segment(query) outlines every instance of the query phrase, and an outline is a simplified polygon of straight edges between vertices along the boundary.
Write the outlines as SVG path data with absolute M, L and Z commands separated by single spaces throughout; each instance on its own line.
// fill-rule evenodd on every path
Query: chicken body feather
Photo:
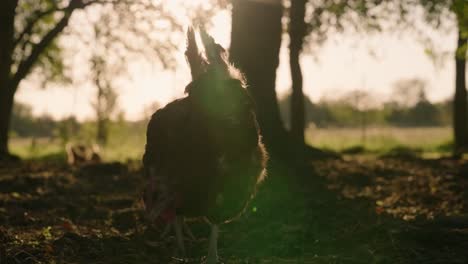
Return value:
M 147 128 L 147 142 L 143 159 L 144 168 L 148 182 L 143 201 L 150 219 L 171 222 L 176 216 L 193 217 L 203 217 L 212 224 L 214 242 L 209 244 L 216 245 L 218 225 L 230 221 L 241 214 L 256 191 L 256 187 L 266 175 L 267 154 L 263 145 L 255 114 L 254 105 L 246 88 L 245 81 L 239 71 L 227 62 L 227 52 L 203 30 L 201 35 L 207 55 L 205 59 L 198 51 L 193 30 L 189 29 L 188 34 L 187 60 L 191 68 L 193 80 L 185 89 L 187 95 L 183 98 L 173 101 L 152 115 Z M 215 263 L 216 246 L 210 246 L 209 256 Z M 175 233 L 180 233 L 180 228 Z

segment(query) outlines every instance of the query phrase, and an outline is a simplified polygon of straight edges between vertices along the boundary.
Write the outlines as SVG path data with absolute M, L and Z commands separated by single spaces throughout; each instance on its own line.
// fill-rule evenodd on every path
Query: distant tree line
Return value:
M 448 100 L 433 103 L 426 99 L 424 95 L 420 96 L 417 100 L 410 104 L 405 104 L 394 99 L 378 104 L 371 104 L 363 108 L 352 98 L 356 98 L 356 90 L 336 99 L 323 99 L 315 103 L 311 101 L 309 97 L 304 96 L 305 116 L 306 127 L 311 125 L 322 128 L 333 127 L 390 126 L 407 127 L 450 126 L 452 122 L 452 101 Z M 13 110 L 11 129 L 11 134 L 15 137 L 57 138 L 65 143 L 71 140 L 90 141 L 96 141 L 97 128 L 96 121 L 87 121 L 79 122 L 74 116 L 57 120 L 47 114 L 34 116 L 30 105 L 16 101 Z M 147 121 L 147 116 L 141 120 L 132 122 L 126 121 L 121 117 L 110 121 L 111 126 L 121 129 L 126 127 L 139 128 L 143 134 Z M 286 126 L 290 128 L 290 95 L 279 98 L 279 105 L 282 119 Z
M 351 127 L 374 126 L 422 127 L 439 126 L 450 126 L 452 123 L 452 101 L 448 100 L 432 103 L 423 96 L 413 103 L 408 105 L 402 104 L 394 100 L 372 105 L 362 108 L 357 105 L 355 101 L 350 100 L 350 97 L 355 91 L 340 98 L 331 100 L 323 99 L 316 103 L 312 102 L 309 97 L 305 96 L 304 100 L 305 110 L 305 121 L 306 127 L 311 125 L 322 128 L 333 127 Z M 279 101 L 279 105 L 281 112 L 281 116 L 286 126 L 289 127 L 291 123 L 290 116 L 290 95 L 282 97 Z
M 53 135 L 53 130 L 55 129 L 56 121 L 50 116 L 46 114 L 38 117 L 33 116 L 32 110 L 31 106 L 23 103 L 15 103 L 11 122 L 12 130 L 13 135 L 23 137 L 49 137 Z
M 30 105 L 19 102 L 15 102 L 13 111 L 10 134 L 14 137 L 21 137 L 44 138 L 58 139 L 64 144 L 70 141 L 77 141 L 89 143 L 99 141 L 97 121 L 79 121 L 73 116 L 57 120 L 48 114 L 43 114 L 39 116 L 34 116 Z M 128 133 L 132 132 L 143 134 L 147 123 L 147 116 L 138 121 L 128 121 L 124 120 L 123 115 L 119 115 L 114 119 L 109 121 L 109 128 L 111 132 Z

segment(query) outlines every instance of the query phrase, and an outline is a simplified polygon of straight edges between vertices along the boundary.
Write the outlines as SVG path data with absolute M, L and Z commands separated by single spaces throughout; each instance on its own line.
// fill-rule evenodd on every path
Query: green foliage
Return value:
M 15 22 L 15 39 L 18 40 L 14 50 L 13 59 L 13 64 L 15 68 L 30 56 L 33 49 L 42 39 L 58 22 L 64 14 L 63 9 L 65 5 L 65 1 L 40 0 L 39 1 L 31 0 L 20 0 L 16 11 Z M 64 59 L 62 47 L 58 44 L 58 40 L 54 39 L 39 56 L 32 70 L 37 73 L 36 75 L 39 79 L 44 87 L 47 82 L 69 83 L 71 81 L 65 70 L 66 67 Z
M 32 112 L 31 106 L 19 102 L 15 102 L 13 112 L 11 123 L 11 132 L 18 136 L 23 137 L 49 137 L 53 136 L 56 124 L 56 123 L 51 117 L 47 115 L 43 115 L 39 117 L 33 117 Z
M 77 131 L 79 131 L 81 126 L 78 122 L 75 117 L 69 117 L 58 122 L 57 126 L 56 127 L 56 134 L 59 138 L 60 139 L 63 146 L 72 139 L 73 135 Z
M 19 0 L 14 16 L 14 47 L 12 58 L 11 76 L 15 78 L 16 84 L 33 72 L 43 87 L 48 82 L 70 83 L 73 68 L 64 57 L 72 54 L 64 54 L 65 48 L 61 36 L 66 35 L 76 43 L 67 44 L 67 49 L 78 47 L 81 41 L 80 56 L 89 56 L 82 46 L 92 46 L 94 51 L 102 50 L 102 46 L 98 46 L 97 42 L 110 44 L 103 49 L 108 53 L 102 54 L 113 66 L 127 65 L 129 60 L 138 57 L 143 60 L 158 61 L 165 67 L 173 67 L 175 62 L 173 55 L 182 36 L 184 22 L 180 18 L 180 13 L 176 14 L 165 7 L 165 3 L 158 1 L 126 1 L 112 0 L 108 1 L 50 0 Z M 98 16 L 96 20 L 90 19 L 68 25 L 68 20 L 76 10 L 82 9 L 88 13 L 89 6 L 93 6 L 92 17 Z M 86 31 L 92 27 L 99 29 L 99 37 L 92 39 Z M 202 13 L 207 21 L 214 15 L 214 11 Z M 187 15 L 191 14 L 188 10 L 184 10 Z M 64 33 L 64 27 L 68 27 Z
M 408 13 L 413 1 L 402 0 L 394 1 L 368 0 L 339 0 L 335 1 L 309 1 L 309 11 L 306 16 L 307 30 L 307 36 L 306 41 L 313 45 L 319 45 L 328 39 L 328 36 L 336 32 L 348 31 L 359 32 L 376 32 L 380 31 L 384 28 L 401 24 L 405 21 Z
M 52 82 L 62 84 L 68 84 L 72 82 L 71 77 L 67 75 L 67 66 L 65 63 L 64 51 L 60 45 L 58 45 L 58 41 L 54 41 L 47 47 L 43 54 L 39 57 L 38 61 L 33 70 L 36 71 L 37 75 L 40 79 L 43 87 L 45 87 L 47 83 Z
M 423 126 L 431 126 L 450 125 L 446 117 L 450 114 L 442 112 L 447 109 L 448 105 L 443 103 L 435 105 L 427 101 L 421 101 L 412 107 L 406 108 L 393 108 L 387 118 L 388 122 L 393 125 L 410 127 L 409 126 L 425 127 Z M 450 104 L 449 102 L 446 103 Z

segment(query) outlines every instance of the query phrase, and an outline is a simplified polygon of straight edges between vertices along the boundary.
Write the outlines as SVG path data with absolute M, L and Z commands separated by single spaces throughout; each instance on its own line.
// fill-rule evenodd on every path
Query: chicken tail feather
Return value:
M 190 67 L 192 78 L 194 80 L 205 71 L 205 70 L 207 63 L 204 58 L 203 58 L 199 52 L 198 47 L 196 41 L 194 29 L 190 26 L 187 31 L 187 47 L 185 53 L 186 58 L 188 63 Z

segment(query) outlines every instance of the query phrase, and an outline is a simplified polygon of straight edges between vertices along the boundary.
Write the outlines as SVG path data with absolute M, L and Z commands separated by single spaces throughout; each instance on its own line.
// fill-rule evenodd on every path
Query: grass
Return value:
M 13 154 L 19 155 L 22 159 L 33 160 L 51 160 L 64 161 L 66 160 L 65 149 L 61 143 L 57 139 L 41 138 L 12 138 L 10 141 L 10 147 Z
M 140 160 L 144 150 L 146 135 L 143 127 L 137 126 L 133 127 L 129 124 L 121 125 L 113 124 L 109 136 L 107 146 L 101 146 L 101 156 L 104 161 L 120 161 L 124 162 L 128 160 Z M 13 137 L 10 142 L 10 146 L 12 153 L 19 155 L 22 159 L 31 160 L 45 160 L 66 161 L 65 145 L 61 139 L 57 138 L 25 138 Z M 94 140 L 89 135 L 85 136 L 77 133 L 71 141 L 74 142 L 88 144 Z
M 306 137 L 306 141 L 310 144 L 314 146 L 339 152 L 345 151 L 354 148 L 360 147 L 369 152 L 388 152 L 394 149 L 404 146 L 408 148 L 428 153 L 437 153 L 444 154 L 450 152 L 450 147 L 452 139 L 452 132 L 450 127 L 405 128 L 391 127 L 375 127 L 366 129 L 365 138 L 361 128 L 311 128 L 307 130 Z
M 11 149 L 14 154 L 19 155 L 22 159 L 31 160 L 41 160 L 62 161 L 66 160 L 65 148 L 63 143 L 56 139 L 40 138 L 36 139 L 26 138 L 13 138 L 10 143 Z M 111 141 L 108 145 L 101 148 L 101 156 L 104 161 L 118 161 L 137 160 L 141 159 L 144 149 L 144 143 L 142 139 L 136 138 L 124 138 L 119 136 L 111 139 Z
M 450 127 L 408 128 L 386 127 L 381 127 L 377 128 L 369 128 L 366 132 L 365 142 L 363 144 L 361 128 L 331 128 L 323 129 L 311 128 L 307 130 L 306 137 L 307 142 L 317 147 L 334 151 L 339 152 L 355 149 L 372 153 L 386 153 L 396 149 L 406 148 L 429 154 L 436 154 L 438 155 L 450 153 L 451 149 L 452 133 Z M 101 152 L 102 156 L 105 161 L 115 161 L 140 160 L 144 150 L 145 139 L 145 133 L 143 129 L 139 128 L 132 130 L 127 128 L 121 129 L 115 126 L 110 134 L 108 146 L 103 147 Z M 34 140 L 30 138 L 12 138 L 10 145 L 13 153 L 17 154 L 24 159 L 33 160 L 65 160 L 65 153 L 63 145 L 59 139 L 48 139 L 44 138 Z

